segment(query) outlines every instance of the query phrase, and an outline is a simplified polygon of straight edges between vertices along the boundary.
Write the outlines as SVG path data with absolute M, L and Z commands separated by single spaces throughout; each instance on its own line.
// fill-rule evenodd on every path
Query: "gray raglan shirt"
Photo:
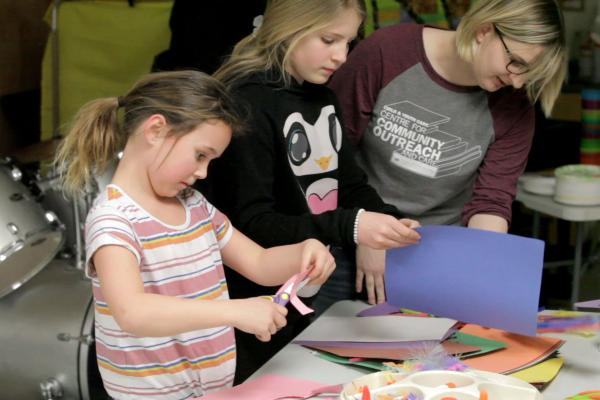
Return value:
M 395 205 L 401 212 L 426 224 L 466 224 L 473 215 L 480 213 L 498 215 L 510 222 L 512 202 L 515 196 L 517 179 L 524 169 L 533 136 L 534 124 L 533 109 L 524 92 L 507 87 L 491 94 L 478 87 L 458 86 L 447 81 L 436 73 L 426 57 L 422 37 L 423 25 L 400 24 L 379 30 L 363 41 L 350 53 L 348 61 L 333 77 L 330 86 L 336 93 L 340 101 L 348 135 L 358 147 L 357 157 L 359 165 L 366 171 L 371 185 L 375 187 L 385 202 Z

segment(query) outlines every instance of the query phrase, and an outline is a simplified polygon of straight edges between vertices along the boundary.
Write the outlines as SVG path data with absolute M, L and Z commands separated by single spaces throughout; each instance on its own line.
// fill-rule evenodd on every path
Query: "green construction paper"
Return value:
M 502 349 L 506 347 L 506 344 L 500 341 L 496 341 L 460 332 L 454 334 L 449 340 L 468 345 L 479 347 L 479 350 L 461 355 L 459 358 L 463 359 L 481 355 Z M 378 371 L 390 370 L 390 367 L 384 365 L 382 360 L 377 360 L 373 359 L 361 361 L 351 361 L 351 358 L 339 356 L 329 353 L 316 350 L 312 350 L 316 355 L 322 359 L 339 364 L 355 366 Z
M 502 349 L 506 347 L 506 344 L 500 341 L 491 340 L 486 338 L 476 336 L 464 333 L 459 331 L 453 334 L 453 335 L 449 340 L 455 341 L 462 344 L 475 346 L 480 348 L 480 350 L 464 354 L 459 358 L 463 359 L 481 355 Z
M 350 358 L 338 356 L 330 353 L 313 350 L 318 357 L 327 361 L 333 362 L 339 364 L 356 366 L 366 368 L 371 370 L 382 371 L 389 370 L 390 368 L 385 366 L 381 361 L 350 361 Z

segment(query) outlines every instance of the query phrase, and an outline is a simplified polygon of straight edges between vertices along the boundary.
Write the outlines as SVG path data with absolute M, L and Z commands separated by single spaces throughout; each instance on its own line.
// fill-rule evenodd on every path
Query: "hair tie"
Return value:
M 259 30 L 262 25 L 263 21 L 263 15 L 257 15 L 253 20 L 253 28 L 252 35 L 255 36 L 256 36 L 257 31 Z
M 124 105 L 124 100 L 122 96 L 118 96 L 117 99 L 117 104 L 118 108 L 123 107 Z

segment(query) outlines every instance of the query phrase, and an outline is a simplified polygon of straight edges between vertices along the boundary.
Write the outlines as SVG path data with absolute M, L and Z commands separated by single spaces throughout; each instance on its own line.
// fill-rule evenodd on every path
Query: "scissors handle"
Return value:
M 261 297 L 272 301 L 280 305 L 285 306 L 289 302 L 290 298 L 289 294 L 284 292 L 284 293 L 272 295 L 268 295 L 262 296 Z
M 280 305 L 285 306 L 289 302 L 290 298 L 289 294 L 285 292 L 284 293 L 273 295 L 275 296 L 270 296 L 272 297 L 272 301 Z

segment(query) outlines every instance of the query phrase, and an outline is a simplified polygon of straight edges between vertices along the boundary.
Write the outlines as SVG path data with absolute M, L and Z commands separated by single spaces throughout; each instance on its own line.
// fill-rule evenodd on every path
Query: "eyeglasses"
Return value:
M 515 59 L 512 53 L 507 46 L 505 42 L 502 34 L 494 24 L 493 26 L 495 32 L 499 38 L 502 44 L 509 59 L 509 61 L 506 67 L 507 71 L 515 75 L 521 75 L 529 72 L 529 66 L 525 63 L 521 61 Z

